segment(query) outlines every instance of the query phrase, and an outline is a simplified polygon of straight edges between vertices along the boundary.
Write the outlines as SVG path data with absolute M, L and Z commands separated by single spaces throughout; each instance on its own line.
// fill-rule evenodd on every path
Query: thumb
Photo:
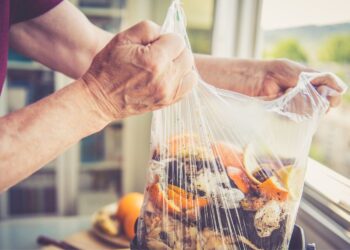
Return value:
M 160 35 L 160 26 L 155 23 L 151 21 L 146 20 L 138 23 L 137 24 L 122 32 L 117 35 L 117 39 L 122 43 L 133 43 L 145 45 L 149 44 L 158 39 Z

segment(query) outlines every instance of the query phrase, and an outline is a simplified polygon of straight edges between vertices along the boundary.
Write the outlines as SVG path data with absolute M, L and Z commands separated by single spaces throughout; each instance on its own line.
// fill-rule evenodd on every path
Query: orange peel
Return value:
M 283 201 L 287 200 L 288 198 L 289 193 L 288 190 L 283 187 L 278 181 L 276 177 L 277 176 L 273 176 L 269 178 L 262 183 L 258 185 L 258 188 L 261 193 L 267 197 L 267 198 L 276 200 Z
M 198 136 L 197 135 L 187 134 L 182 134 L 180 135 L 176 135 L 170 138 L 168 142 L 168 147 L 169 153 L 171 156 L 175 156 L 176 155 L 180 152 L 184 151 L 184 149 L 191 147 L 195 148 L 193 147 L 198 144 L 199 144 L 200 140 Z
M 156 183 L 149 186 L 148 191 L 150 196 L 150 200 L 154 203 L 157 208 L 161 209 L 165 206 L 168 211 L 173 214 L 177 214 L 183 211 L 188 211 L 196 208 L 197 207 L 202 207 L 206 206 L 209 202 L 206 198 L 202 197 L 196 197 L 192 194 L 178 187 L 173 185 L 169 185 L 165 193 L 162 189 L 160 183 Z
M 250 188 L 249 181 L 249 180 L 246 174 L 241 168 L 231 167 L 227 167 L 227 174 L 229 177 L 243 193 L 248 193 Z
M 168 197 L 169 199 L 174 201 L 174 203 L 182 209 L 185 210 L 192 209 L 196 207 L 203 207 L 207 205 L 208 204 L 208 200 L 206 198 L 202 197 L 194 197 L 194 195 L 178 187 L 173 185 L 169 185 L 168 188 Z
M 216 157 L 220 158 L 220 159 L 222 163 L 225 167 L 231 166 L 238 167 L 243 167 L 242 163 L 243 159 L 243 154 L 233 145 L 229 143 L 225 142 L 217 142 L 211 145 L 212 149 L 215 156 Z
M 164 204 L 165 205 L 169 212 L 174 214 L 179 213 L 181 212 L 180 208 L 176 206 L 176 205 L 174 202 L 170 201 L 166 198 L 166 195 L 162 189 L 159 183 L 156 183 L 149 186 L 148 191 L 150 196 L 150 200 L 154 203 L 157 208 L 162 209 L 163 209 Z

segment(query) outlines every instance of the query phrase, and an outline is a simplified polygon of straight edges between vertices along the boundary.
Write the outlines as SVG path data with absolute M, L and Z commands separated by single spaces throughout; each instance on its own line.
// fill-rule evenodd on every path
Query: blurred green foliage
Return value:
M 319 143 L 313 142 L 310 148 L 309 156 L 315 160 L 321 162 L 325 163 L 325 155 L 322 150 L 322 146 L 321 148 L 319 144 L 317 144 Z
M 297 61 L 302 62 L 307 62 L 308 58 L 307 54 L 304 49 L 298 41 L 297 39 L 291 38 L 287 38 L 281 40 L 277 42 L 271 50 L 267 51 L 264 52 L 264 57 L 267 58 L 286 58 Z
M 215 6 L 215 0 L 183 0 L 183 4 L 184 10 L 187 15 L 187 29 L 192 48 L 195 53 L 201 53 L 208 54 L 211 52 L 212 36 L 212 30 Z
M 329 61 L 341 63 L 350 63 L 350 34 L 340 34 L 329 37 L 320 48 L 318 54 L 319 59 L 323 61 Z
M 193 29 L 208 30 L 212 28 L 213 22 L 215 1 L 213 0 L 182 0 L 183 8 L 185 12 L 188 26 L 189 27 Z
M 342 97 L 342 101 L 346 104 L 349 105 L 350 103 L 350 94 L 348 90 Z
M 190 43 L 191 43 L 192 49 L 195 53 L 199 53 L 208 54 L 211 52 L 211 46 L 212 38 L 211 40 L 212 35 L 212 31 L 210 30 L 193 29 L 189 28 L 188 30 Z
M 334 73 L 340 78 L 344 81 L 346 81 L 347 77 L 347 75 L 345 71 L 345 69 L 341 68 L 343 69 L 339 69 L 335 72 Z

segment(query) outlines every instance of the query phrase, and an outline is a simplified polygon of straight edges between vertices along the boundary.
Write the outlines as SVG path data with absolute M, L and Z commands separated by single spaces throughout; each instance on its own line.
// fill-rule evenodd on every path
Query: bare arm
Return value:
M 196 65 L 201 76 L 206 82 L 219 88 L 226 89 L 254 96 L 259 95 L 260 89 L 258 84 L 264 76 L 267 65 L 267 61 L 250 59 L 221 58 L 205 55 L 196 55 Z
M 94 56 L 111 40 L 114 35 L 103 30 L 94 25 L 72 4 L 66 0 L 61 3 L 51 10 L 41 16 L 28 21 L 12 25 L 10 31 L 10 43 L 11 47 L 25 55 L 36 60 L 53 69 L 61 72 L 75 79 L 80 77 L 89 67 Z
M 78 81 L 69 86 L 35 103 L 9 115 L 0 118 L 0 192 L 6 188 L 25 178 L 37 170 L 42 166 L 59 155 L 59 154 L 82 138 L 98 131 L 106 125 L 106 121 L 101 116 L 96 105 L 90 101 L 88 94 L 88 90 L 82 82 Z

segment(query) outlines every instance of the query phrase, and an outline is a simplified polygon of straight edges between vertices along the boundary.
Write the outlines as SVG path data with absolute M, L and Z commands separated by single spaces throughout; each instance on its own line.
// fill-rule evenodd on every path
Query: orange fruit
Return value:
M 134 224 L 135 224 L 138 217 L 139 217 L 139 213 L 129 213 L 124 220 L 123 225 L 123 229 L 124 233 L 130 241 L 131 240 L 135 237 Z
M 125 195 L 120 199 L 117 210 L 116 216 L 119 221 L 123 222 L 123 220 L 131 214 L 133 215 L 137 214 L 137 216 L 139 215 L 143 202 L 143 198 L 144 198 L 143 194 L 134 192 L 135 193 L 130 193 Z
M 259 185 L 258 188 L 262 194 L 271 199 L 280 200 L 278 201 L 283 201 L 287 200 L 288 196 L 288 190 L 283 187 L 278 181 L 276 177 L 277 176 L 273 176 L 271 177 Z
M 243 167 L 242 163 L 243 157 L 242 152 L 239 151 L 236 147 L 229 143 L 225 142 L 218 142 L 214 144 L 213 143 L 212 148 L 213 152 L 215 156 L 220 158 L 222 163 L 225 167 L 231 166 L 238 167 Z

